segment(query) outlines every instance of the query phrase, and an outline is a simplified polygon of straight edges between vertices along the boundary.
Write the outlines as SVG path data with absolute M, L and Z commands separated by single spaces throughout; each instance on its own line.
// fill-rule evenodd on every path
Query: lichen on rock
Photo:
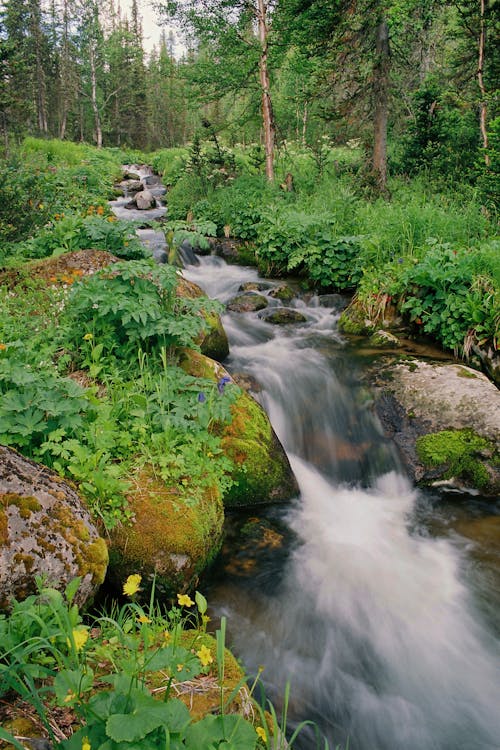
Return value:
M 106 543 L 100 536 L 83 502 L 73 487 L 47 468 L 24 457 L 12 449 L 0 445 L 0 609 L 8 609 L 10 598 L 23 599 L 36 590 L 35 577 L 43 575 L 47 584 L 62 591 L 73 578 L 80 577 L 81 583 L 75 600 L 80 606 L 92 598 L 105 576 L 108 559 Z

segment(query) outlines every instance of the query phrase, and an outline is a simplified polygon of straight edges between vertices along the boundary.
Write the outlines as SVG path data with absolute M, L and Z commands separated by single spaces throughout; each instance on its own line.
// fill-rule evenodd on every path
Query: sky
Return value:
M 144 47 L 147 52 L 151 51 L 153 46 L 158 46 L 161 33 L 161 28 L 158 22 L 158 16 L 153 6 L 155 4 L 153 0 L 138 0 L 138 6 L 139 14 L 142 18 L 144 41 Z M 133 0 L 119 0 L 119 4 L 123 12 L 130 16 L 130 11 Z M 167 33 L 169 28 L 167 25 Z M 176 57 L 178 52 L 176 49 Z M 182 47 L 179 44 L 179 49 Z

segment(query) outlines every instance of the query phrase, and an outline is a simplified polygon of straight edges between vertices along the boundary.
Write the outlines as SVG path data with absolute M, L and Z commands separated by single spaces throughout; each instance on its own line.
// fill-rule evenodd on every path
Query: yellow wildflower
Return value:
M 2 350 L 2 351 L 7 349 L 7 345 L 3 343 L 0 343 L 0 350 Z
M 168 631 L 164 631 L 163 636 L 165 643 L 167 643 L 168 644 L 171 640 L 171 633 Z
M 93 334 L 89 332 L 83 336 L 83 340 L 88 341 L 92 340 L 93 338 Z
M 184 594 L 177 594 L 178 603 L 180 606 L 184 606 L 188 607 L 193 606 L 194 602 L 188 595 Z
M 83 647 L 87 641 L 89 636 L 87 630 L 83 628 L 73 629 L 72 633 L 73 639 L 75 646 L 76 651 L 80 651 Z M 70 638 L 67 638 L 67 643 L 70 648 L 72 643 Z
M 181 672 L 184 667 L 184 665 L 182 664 L 177 664 L 177 671 L 180 672 Z
M 75 693 L 71 690 L 68 690 L 68 691 L 64 699 L 64 703 L 69 703 L 76 699 L 77 697 Z
M 128 596 L 132 596 L 138 592 L 142 578 L 139 574 L 133 574 L 129 575 L 123 587 L 123 593 Z
M 209 621 L 210 623 L 211 618 L 207 615 L 205 614 L 201 616 L 202 624 L 204 625 L 208 624 Z
M 210 651 L 206 645 L 202 645 L 200 649 L 196 653 L 203 667 L 207 666 L 214 661 L 213 657 Z
M 82 739 L 82 750 L 91 750 L 91 745 L 87 736 Z
M 104 214 L 104 208 L 102 206 L 98 206 L 96 210 L 96 213 L 101 216 Z
M 255 728 L 257 734 L 259 738 L 265 742 L 267 742 L 267 736 L 266 732 L 264 728 L 260 726 L 259 726 Z
M 151 621 L 151 619 L 145 615 L 142 615 L 137 618 L 137 621 L 142 624 L 150 623 Z

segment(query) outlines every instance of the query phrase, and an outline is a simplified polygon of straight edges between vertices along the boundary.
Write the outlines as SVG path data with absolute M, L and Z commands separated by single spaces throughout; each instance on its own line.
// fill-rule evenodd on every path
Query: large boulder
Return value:
M 104 579 L 108 562 L 107 544 L 99 535 L 87 509 L 77 493 L 70 485 L 49 469 L 22 456 L 10 448 L 0 446 L 0 610 L 8 609 L 11 598 L 22 600 L 37 590 L 35 579 L 43 575 L 46 584 L 63 591 L 69 582 L 78 576 L 82 579 L 75 600 L 80 607 L 91 599 Z
M 222 362 L 229 353 L 229 345 L 227 335 L 222 324 L 220 316 L 215 312 L 205 310 L 201 309 L 200 313 L 204 320 L 205 324 L 204 330 L 197 342 L 203 355 Z M 193 299 L 207 296 L 197 284 L 182 277 L 178 278 L 177 294 L 181 297 Z
M 110 564 L 109 578 L 118 588 L 130 574 L 138 573 L 142 575 L 146 590 L 155 578 L 156 591 L 169 596 L 195 587 L 200 573 L 207 568 L 217 554 L 221 546 L 224 515 L 223 506 L 218 490 L 211 488 L 201 491 L 196 487 L 184 489 L 182 495 L 177 487 L 170 487 L 154 475 L 153 470 L 146 467 L 134 479 L 135 489 L 126 497 L 134 519 L 132 524 L 119 526 L 111 532 Z
M 263 321 L 275 325 L 282 325 L 302 323 L 306 322 L 307 318 L 300 311 L 293 309 L 281 307 L 273 309 L 271 312 L 266 312 L 260 316 Z
M 152 192 L 145 188 L 142 192 L 137 193 L 133 201 L 139 210 L 147 210 L 156 206 L 156 199 Z
M 375 407 L 386 433 L 393 438 L 410 473 L 416 481 L 424 485 L 445 486 L 465 490 L 479 490 L 483 495 L 500 495 L 500 394 L 496 387 L 481 373 L 460 364 L 429 362 L 408 358 L 402 361 L 382 359 L 374 368 L 372 381 L 375 387 Z
M 224 496 L 224 504 L 226 508 L 245 507 L 287 501 L 297 494 L 298 486 L 287 456 L 272 427 L 268 417 L 263 408 L 246 392 L 242 392 L 231 406 L 232 422 L 223 428 L 221 435 L 224 452 L 235 463 L 232 477 L 235 483 Z M 186 350 L 181 365 L 191 375 L 211 378 L 215 380 L 230 376 L 220 364 L 191 350 Z
M 261 310 L 268 306 L 268 300 L 263 296 L 253 292 L 246 292 L 235 297 L 227 303 L 227 308 L 229 311 L 241 313 L 253 312 Z

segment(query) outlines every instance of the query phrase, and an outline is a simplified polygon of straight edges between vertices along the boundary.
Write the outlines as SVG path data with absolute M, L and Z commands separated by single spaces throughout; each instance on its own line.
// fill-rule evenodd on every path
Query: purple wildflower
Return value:
M 199 391 L 197 399 L 199 403 L 203 403 L 206 401 L 206 397 L 204 393 Z
M 223 376 L 218 382 L 217 387 L 220 394 L 224 394 L 225 385 L 230 382 L 231 378 L 227 376 Z
M 398 264 L 402 264 L 403 262 L 403 258 L 398 258 Z

